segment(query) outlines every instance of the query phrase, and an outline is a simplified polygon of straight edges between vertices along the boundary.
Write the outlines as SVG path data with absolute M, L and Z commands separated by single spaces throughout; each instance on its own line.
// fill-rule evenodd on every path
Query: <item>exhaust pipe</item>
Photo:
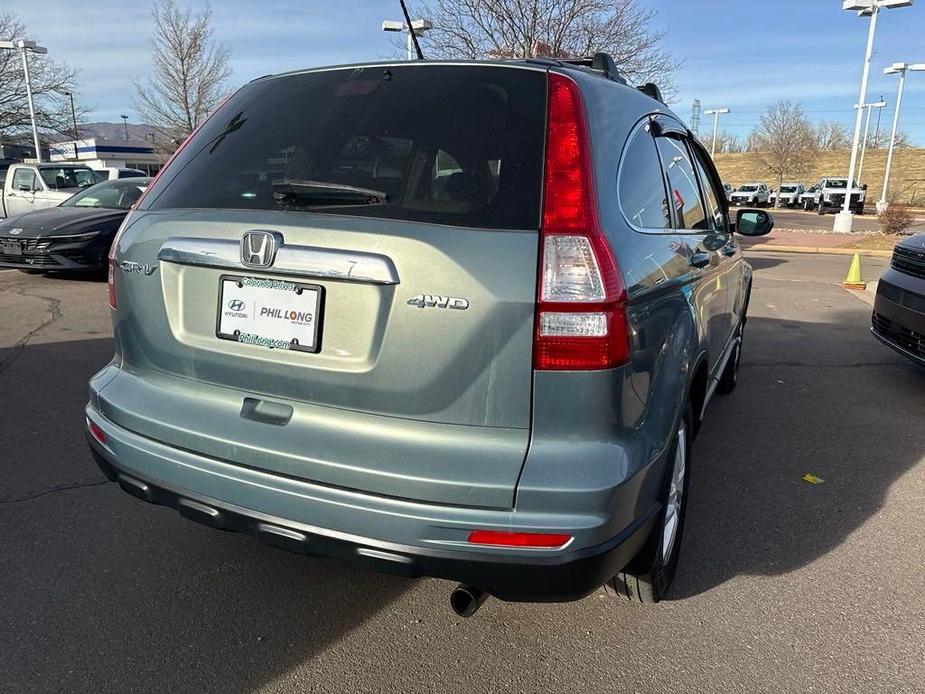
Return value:
M 459 584 L 452 592 L 450 598 L 450 604 L 455 613 L 460 616 L 466 618 L 473 616 L 486 600 L 490 596 L 485 591 L 467 584 Z

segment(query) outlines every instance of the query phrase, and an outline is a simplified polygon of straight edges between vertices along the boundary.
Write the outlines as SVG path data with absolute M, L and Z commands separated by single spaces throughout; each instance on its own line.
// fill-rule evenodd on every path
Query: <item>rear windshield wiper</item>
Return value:
M 387 201 L 389 195 L 382 191 L 336 183 L 310 180 L 286 180 L 273 183 L 274 198 L 283 203 L 303 204 L 307 206 L 332 205 L 364 205 L 381 204 Z

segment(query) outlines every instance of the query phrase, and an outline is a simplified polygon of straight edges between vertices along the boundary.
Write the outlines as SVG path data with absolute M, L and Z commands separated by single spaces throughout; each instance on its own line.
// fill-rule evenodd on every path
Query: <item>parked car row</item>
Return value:
M 82 189 L 103 181 L 130 178 L 147 177 L 146 173 L 137 169 L 110 167 L 96 170 L 82 164 L 48 163 L 37 164 L 15 163 L 4 169 L 0 189 L 0 218 L 7 218 L 44 208 L 57 206 Z
M 151 179 L 145 178 L 115 179 L 88 185 L 62 201 L 50 198 L 56 205 L 12 216 L 0 221 L 0 267 L 13 268 L 35 273 L 53 270 L 80 270 L 99 271 L 105 269 L 107 256 L 117 229 L 131 208 L 140 198 Z M 50 189 L 40 190 L 46 196 L 63 195 L 72 188 Z M 19 170 L 41 176 L 51 170 L 39 165 L 38 171 L 25 167 Z M 86 180 L 84 170 L 69 171 L 68 175 L 78 180 Z M 17 197 L 24 197 L 27 191 L 16 189 Z M 40 192 L 30 193 L 34 200 Z
M 822 215 L 829 211 L 836 211 L 842 208 L 847 190 L 847 178 L 825 177 L 809 188 L 799 182 L 788 182 L 781 185 L 779 190 L 771 189 L 763 182 L 748 182 L 735 189 L 727 183 L 722 184 L 731 205 L 749 205 L 757 207 L 768 206 L 794 208 L 802 207 L 806 211 L 816 210 L 818 214 Z M 867 186 L 853 182 L 850 192 L 850 210 L 856 214 L 864 214 Z

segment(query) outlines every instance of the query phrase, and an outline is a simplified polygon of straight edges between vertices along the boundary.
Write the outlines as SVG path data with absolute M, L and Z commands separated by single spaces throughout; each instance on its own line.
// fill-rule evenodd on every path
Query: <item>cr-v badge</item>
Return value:
M 131 261 L 121 261 L 120 266 L 123 271 L 130 274 L 137 273 L 142 273 L 146 276 L 150 276 L 157 270 L 157 266 L 145 263 L 143 264 Z
M 416 306 L 420 308 L 434 308 L 464 310 L 469 309 L 469 301 L 464 298 L 435 295 L 419 294 L 408 300 L 407 304 Z

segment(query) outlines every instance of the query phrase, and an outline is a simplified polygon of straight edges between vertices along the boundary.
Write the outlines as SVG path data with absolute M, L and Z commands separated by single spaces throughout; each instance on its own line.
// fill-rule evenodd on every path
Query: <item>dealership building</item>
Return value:
M 79 162 L 95 169 L 110 167 L 139 169 L 150 175 L 156 174 L 166 161 L 167 155 L 156 152 L 152 142 L 140 140 L 108 140 L 97 138 L 87 138 L 56 143 L 49 145 L 49 160 L 53 162 Z

